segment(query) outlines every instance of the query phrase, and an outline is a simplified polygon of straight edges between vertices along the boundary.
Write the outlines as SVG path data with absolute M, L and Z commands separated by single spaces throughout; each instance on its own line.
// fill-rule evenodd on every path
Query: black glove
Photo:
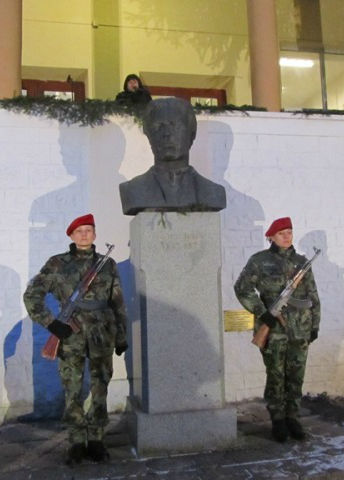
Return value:
M 48 330 L 60 340 L 62 340 L 68 338 L 73 332 L 72 328 L 67 324 L 55 319 L 52 323 L 47 326 Z
M 311 343 L 318 338 L 318 330 L 316 329 L 315 329 L 311 330 L 311 331 L 309 343 Z
M 275 327 L 277 320 L 278 319 L 274 316 L 267 310 L 266 312 L 259 317 L 267 326 L 271 328 Z
M 121 345 L 123 346 L 119 346 L 115 348 L 115 351 L 116 355 L 120 356 L 120 355 L 128 349 L 128 345 Z

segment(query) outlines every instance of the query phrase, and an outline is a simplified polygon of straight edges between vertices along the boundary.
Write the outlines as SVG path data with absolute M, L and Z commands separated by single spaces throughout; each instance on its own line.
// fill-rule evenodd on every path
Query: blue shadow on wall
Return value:
M 33 403 L 33 412 L 17 417 L 21 421 L 35 421 L 41 418 L 53 419 L 61 417 L 64 406 L 64 396 L 58 372 L 58 368 L 57 361 L 50 361 L 41 357 L 41 351 L 47 340 L 50 334 L 47 330 L 38 324 L 32 322 L 32 334 L 33 344 L 32 363 L 34 367 L 33 372 L 33 390 L 34 394 Z M 22 322 L 19 322 L 7 336 L 5 342 L 5 359 L 9 357 L 15 353 L 17 343 L 20 337 Z M 46 305 L 53 314 L 57 316 L 59 309 L 59 305 L 55 298 L 49 293 L 45 298 Z
M 88 194 L 85 186 L 89 173 L 89 143 L 94 151 L 102 158 L 106 157 L 108 161 L 103 162 L 102 181 L 108 180 L 106 193 L 113 193 L 115 199 L 114 218 L 122 220 L 122 215 L 119 200 L 118 184 L 126 180 L 119 172 L 125 149 L 125 138 L 120 127 L 111 123 L 99 129 L 91 130 L 87 127 L 68 126 L 61 124 L 59 130 L 58 149 L 52 148 L 52 156 L 56 155 L 56 165 L 61 161 L 66 173 L 73 181 L 66 186 L 47 192 L 33 200 L 29 216 L 30 227 L 29 232 L 29 278 L 33 277 L 39 270 L 47 259 L 59 252 L 66 250 L 68 240 L 65 234 L 66 225 L 74 218 L 86 213 L 84 205 L 88 205 Z M 33 324 L 27 316 L 14 326 L 5 339 L 4 353 L 6 369 L 6 377 L 9 381 L 6 387 L 11 405 L 15 405 L 20 385 L 16 384 L 14 372 L 20 371 L 28 388 L 22 395 L 26 405 L 31 404 L 31 367 L 32 369 L 33 399 L 32 412 L 19 419 L 28 421 L 43 418 L 60 418 L 64 407 L 64 395 L 58 371 L 58 362 L 42 358 L 41 351 L 50 333 L 38 324 Z M 129 262 L 125 261 L 119 268 L 125 298 L 130 298 L 130 290 L 126 285 L 130 276 L 128 272 Z M 59 307 L 53 296 L 49 295 L 45 298 L 47 307 L 56 315 Z M 31 351 L 27 344 L 31 339 L 31 327 L 32 329 L 32 360 L 26 352 Z M 86 373 L 84 386 L 87 391 L 88 376 Z M 125 360 L 130 357 L 126 353 Z M 20 313 L 15 317 L 20 319 Z
M 34 392 L 33 407 L 33 412 L 19 417 L 18 420 L 26 422 L 35 421 L 42 418 L 49 419 L 54 419 L 61 418 L 64 407 L 64 394 L 58 371 L 58 360 L 52 361 L 45 359 L 41 356 L 41 351 L 50 335 L 49 331 L 34 322 L 32 327 L 33 345 L 33 353 L 32 360 L 34 368 L 33 371 L 33 388 Z M 124 299 L 129 311 L 132 297 L 132 288 L 131 265 L 128 259 L 117 264 L 123 290 Z M 5 361 L 15 353 L 17 343 L 21 335 L 22 329 L 22 322 L 18 322 L 7 336 L 5 341 L 4 350 Z M 45 300 L 47 308 L 52 312 L 54 316 L 58 315 L 60 307 L 59 303 L 52 294 L 48 294 Z M 86 399 L 89 389 L 89 372 L 86 364 L 82 397 Z M 131 355 L 126 351 L 125 361 L 130 382 L 132 369 Z M 128 342 L 131 346 L 131 329 L 129 323 L 128 328 Z
M 132 395 L 133 369 L 131 347 L 132 349 L 132 332 L 133 310 L 134 287 L 134 283 L 132 266 L 129 259 L 118 263 L 117 264 L 118 271 L 120 278 L 121 286 L 123 291 L 124 301 L 126 306 L 127 312 L 127 340 L 129 347 L 125 354 L 125 361 L 128 383 L 129 381 L 129 395 Z
M 58 372 L 58 366 L 57 361 L 52 361 L 42 358 L 41 351 L 50 335 L 49 331 L 38 324 L 33 323 L 32 333 L 33 337 L 33 356 L 32 360 L 35 367 L 34 374 L 34 409 L 33 413 L 34 417 L 53 418 L 59 418 L 62 414 L 64 406 L 64 396 L 61 383 Z M 52 312 L 54 316 L 58 315 L 60 308 L 59 304 L 52 294 L 48 294 L 45 299 L 46 306 Z
M 5 366 L 6 364 L 7 359 L 15 355 L 16 350 L 16 346 L 22 332 L 22 321 L 19 321 L 8 334 L 5 339 L 4 346 L 4 354 Z

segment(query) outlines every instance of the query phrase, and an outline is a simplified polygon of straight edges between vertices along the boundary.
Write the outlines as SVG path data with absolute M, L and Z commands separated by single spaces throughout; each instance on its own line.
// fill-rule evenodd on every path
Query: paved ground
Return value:
M 344 399 L 328 399 L 325 395 L 314 398 L 304 398 L 302 414 L 302 421 L 308 432 L 307 440 L 303 442 L 289 440 L 284 444 L 279 444 L 273 441 L 270 434 L 270 425 L 264 405 L 261 401 L 244 402 L 237 404 L 238 412 L 238 437 L 230 450 L 223 452 L 206 452 L 184 455 L 164 456 L 157 458 L 138 458 L 126 434 L 126 416 L 112 415 L 107 438 L 107 444 L 112 458 L 107 463 L 101 464 L 86 462 L 74 468 L 67 467 L 63 462 L 66 449 L 66 433 L 58 422 L 9 423 L 0 427 L 0 480 L 34 480 L 38 479 L 61 480 L 201 480 L 270 479 L 344 479 Z

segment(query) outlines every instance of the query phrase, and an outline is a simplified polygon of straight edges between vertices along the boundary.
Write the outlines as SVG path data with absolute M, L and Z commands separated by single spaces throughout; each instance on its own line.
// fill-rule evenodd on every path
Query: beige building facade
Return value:
M 170 94 L 171 89 L 184 89 L 190 101 L 215 105 L 219 102 L 238 105 L 249 104 L 265 107 L 270 110 L 312 108 L 342 109 L 344 104 L 344 35 L 343 31 L 344 7 L 342 0 L 196 0 L 149 0 L 62 0 L 53 3 L 42 0 L 0 0 L 2 40 L 0 44 L 0 59 L 8 68 L 2 70 L 0 81 L 0 97 L 17 95 L 20 79 L 47 82 L 38 86 L 24 83 L 24 93 L 32 95 L 65 91 L 64 98 L 75 98 L 80 82 L 84 89 L 84 96 L 89 98 L 114 99 L 128 73 L 138 73 L 145 84 L 159 94 Z

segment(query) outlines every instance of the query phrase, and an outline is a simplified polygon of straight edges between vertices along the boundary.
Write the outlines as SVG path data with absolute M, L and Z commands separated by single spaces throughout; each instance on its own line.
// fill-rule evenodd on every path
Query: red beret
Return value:
M 82 225 L 91 225 L 95 226 L 94 218 L 92 214 L 86 214 L 88 215 L 81 216 L 73 220 L 68 227 L 66 231 L 66 235 L 70 236 L 76 228 Z
M 275 219 L 277 220 L 273 221 L 269 228 L 266 232 L 265 235 L 266 237 L 270 237 L 274 235 L 278 232 L 285 229 L 292 229 L 292 223 L 290 217 L 282 217 L 284 218 Z

